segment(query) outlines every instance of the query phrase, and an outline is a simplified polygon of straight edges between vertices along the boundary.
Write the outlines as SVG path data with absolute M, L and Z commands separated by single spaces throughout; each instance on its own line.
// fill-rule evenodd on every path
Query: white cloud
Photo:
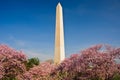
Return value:
M 15 45 L 20 46 L 25 46 L 26 45 L 25 41 L 16 39 L 14 36 L 10 35 L 9 38 Z
M 41 51 L 31 50 L 23 49 L 23 50 L 28 57 L 29 58 L 36 57 L 40 59 L 40 61 L 44 61 L 49 59 L 53 59 L 53 55 L 51 54 L 46 54 L 39 52 Z
M 45 51 L 41 50 L 37 47 L 32 47 L 29 43 L 28 45 L 28 41 L 26 44 L 26 41 L 20 40 L 19 40 L 15 37 L 11 35 L 10 34 L 9 39 L 12 43 L 13 46 L 17 48 L 22 50 L 25 54 L 25 56 L 26 54 L 28 58 L 31 58 L 36 57 L 40 59 L 40 61 L 44 61 L 49 59 L 53 59 L 53 54 L 48 54 L 48 51 Z

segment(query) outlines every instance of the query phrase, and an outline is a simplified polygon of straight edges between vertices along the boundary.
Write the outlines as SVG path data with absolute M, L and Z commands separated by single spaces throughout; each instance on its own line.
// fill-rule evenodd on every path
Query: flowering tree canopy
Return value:
M 36 58 L 26 59 L 26 57 L 21 51 L 17 51 L 8 47 L 9 46 L 4 45 L 0 45 L 0 80 L 10 80 L 14 78 L 18 80 L 120 80 L 120 48 L 113 48 L 107 45 L 105 48 L 101 45 L 97 45 L 84 50 L 83 50 L 77 54 L 74 54 L 64 60 L 64 61 L 57 65 L 54 64 L 49 61 L 39 64 L 39 60 Z M 28 62 L 27 65 L 26 67 L 26 62 Z
M 119 74 L 120 76 L 120 63 L 117 64 L 115 60 L 117 57 L 120 61 L 120 48 L 112 48 L 108 46 L 106 46 L 106 50 L 102 50 L 102 45 L 97 45 L 95 46 L 94 46 L 85 50 L 81 51 L 79 54 L 75 54 L 71 55 L 71 57 L 66 59 L 59 65 L 58 66 L 53 72 L 52 74 L 53 74 L 56 78 L 56 74 L 60 73 L 58 74 L 63 74 L 62 77 L 58 76 L 57 77 L 59 77 L 59 79 L 68 80 L 114 80 L 112 79 L 115 74 Z
M 54 64 L 50 64 L 49 62 L 44 62 L 39 65 L 32 68 L 28 71 L 22 75 L 18 76 L 18 79 L 21 80 L 25 79 L 26 80 L 48 80 L 49 77 L 50 79 L 49 75 L 54 68 L 55 67 Z
M 9 46 L 4 45 L 0 45 L 0 79 L 4 79 L 8 80 L 6 79 L 16 78 L 14 77 L 26 71 L 26 69 L 24 63 L 26 61 L 26 57 L 23 53 L 22 51 L 17 51 L 13 49 L 8 47 Z

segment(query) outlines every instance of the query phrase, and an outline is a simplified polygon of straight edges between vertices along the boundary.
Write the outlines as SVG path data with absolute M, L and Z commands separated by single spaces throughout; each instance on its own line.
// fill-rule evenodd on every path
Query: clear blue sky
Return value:
M 71 54 L 79 52 L 81 50 L 89 47 L 96 44 L 109 44 L 116 47 L 120 47 L 120 0 L 0 0 L 0 44 L 6 44 L 18 50 L 23 50 L 29 58 L 30 57 L 38 57 L 42 60 L 47 60 L 45 59 L 53 58 L 54 52 L 54 46 L 55 26 L 55 20 L 56 6 L 58 2 L 61 2 L 62 7 L 63 5 L 64 21 L 65 41 L 66 54 L 67 58 Z

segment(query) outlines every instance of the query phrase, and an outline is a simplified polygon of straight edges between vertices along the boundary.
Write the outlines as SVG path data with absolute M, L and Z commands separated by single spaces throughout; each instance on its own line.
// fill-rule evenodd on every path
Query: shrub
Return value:
M 116 73 L 116 75 L 115 73 L 112 79 L 113 80 L 120 80 L 120 74 Z
M 27 69 L 28 70 L 36 65 L 39 65 L 40 62 L 38 58 L 30 58 L 30 60 L 29 58 L 25 64 Z

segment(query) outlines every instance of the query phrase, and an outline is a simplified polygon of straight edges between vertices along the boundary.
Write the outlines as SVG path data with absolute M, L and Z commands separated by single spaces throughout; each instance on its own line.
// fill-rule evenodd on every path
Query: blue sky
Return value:
M 63 6 L 64 22 L 65 39 L 65 43 L 66 55 L 67 57 L 74 53 L 76 53 L 80 51 L 93 45 L 100 44 L 109 44 L 115 47 L 120 47 L 120 0 L 0 0 L 0 44 L 4 44 L 9 45 L 9 46 L 18 50 L 23 50 L 28 57 L 38 57 L 42 60 L 45 60 L 53 58 L 54 54 L 54 46 L 55 26 L 55 20 L 56 6 L 58 2 L 61 2 L 62 8 Z

